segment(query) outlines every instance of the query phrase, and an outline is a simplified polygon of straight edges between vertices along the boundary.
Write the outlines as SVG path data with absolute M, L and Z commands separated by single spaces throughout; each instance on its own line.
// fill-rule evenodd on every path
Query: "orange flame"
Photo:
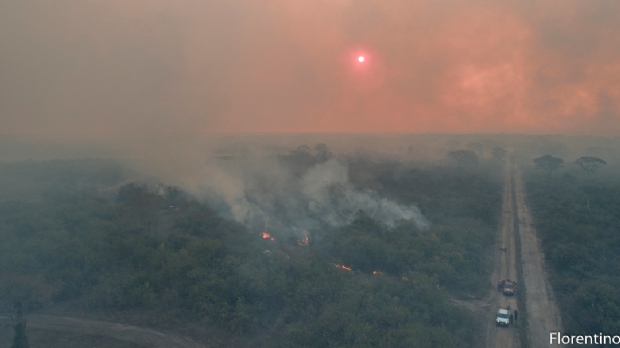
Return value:
M 384 275 L 384 273 L 379 271 L 373 271 L 373 275 Z
M 270 234 L 266 232 L 262 232 L 262 238 L 264 239 L 268 239 L 272 241 L 275 241 L 275 238 L 270 236 Z
M 348 271 L 352 271 L 352 269 L 351 268 L 344 265 L 336 264 L 335 263 L 335 267 L 343 269 Z
M 270 235 L 267 231 L 268 226 L 268 222 L 266 221 L 265 220 L 264 230 L 261 234 L 263 239 L 268 239 L 272 241 L 275 241 L 275 238 Z
M 298 245 L 303 246 L 309 245 L 308 244 L 309 240 L 307 235 L 305 232 L 304 235 L 305 236 L 303 240 L 298 240 Z

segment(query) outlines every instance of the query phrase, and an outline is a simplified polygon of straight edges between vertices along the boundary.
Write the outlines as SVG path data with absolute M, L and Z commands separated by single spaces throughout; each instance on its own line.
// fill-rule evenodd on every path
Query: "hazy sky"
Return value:
M 47 138 L 125 139 L 142 136 L 174 136 L 218 132 L 483 132 L 582 133 L 620 135 L 620 0 L 470 0 L 33 0 L 0 0 L 0 134 Z M 367 58 L 362 64 L 357 61 L 359 54 Z

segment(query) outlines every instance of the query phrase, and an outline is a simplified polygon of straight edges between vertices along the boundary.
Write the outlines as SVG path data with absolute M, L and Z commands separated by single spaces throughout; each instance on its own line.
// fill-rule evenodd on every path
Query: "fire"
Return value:
M 343 269 L 348 271 L 352 271 L 352 269 L 351 268 L 344 265 L 339 264 L 335 264 L 335 267 Z
M 303 246 L 309 245 L 308 244 L 309 240 L 308 237 L 306 233 L 304 233 L 304 239 L 302 240 L 298 240 L 298 245 Z
M 265 220 L 264 230 L 261 234 L 263 239 L 268 239 L 272 241 L 275 241 L 275 238 L 270 235 L 267 231 L 268 226 L 268 222 L 266 221 Z
M 384 275 L 384 273 L 379 271 L 373 271 L 373 275 Z
M 274 241 L 275 241 L 275 238 L 270 236 L 270 234 L 266 232 L 262 232 L 262 238 L 264 239 L 268 239 Z

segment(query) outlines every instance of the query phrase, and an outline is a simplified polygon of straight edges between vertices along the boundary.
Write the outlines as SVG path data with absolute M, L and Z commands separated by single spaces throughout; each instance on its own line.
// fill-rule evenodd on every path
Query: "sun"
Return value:
M 363 63 L 365 61 L 365 57 L 363 56 L 359 56 L 357 59 L 359 63 Z

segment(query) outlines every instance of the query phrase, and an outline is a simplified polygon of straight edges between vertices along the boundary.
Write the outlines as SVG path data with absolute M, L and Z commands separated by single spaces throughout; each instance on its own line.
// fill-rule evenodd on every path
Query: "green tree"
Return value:
M 310 147 L 304 144 L 299 146 L 296 149 L 291 152 L 291 154 L 298 155 L 309 155 L 311 150 Z
M 325 143 L 317 143 L 314 148 L 316 152 L 316 157 L 320 162 L 325 161 L 332 157 L 333 157 L 333 155 Z
M 535 164 L 535 168 L 538 170 L 542 170 L 547 171 L 548 175 L 550 175 L 552 171 L 556 170 L 563 167 L 564 160 L 560 158 L 551 156 L 547 154 L 547 155 L 542 156 L 533 160 Z
M 574 162 L 577 164 L 589 175 L 592 174 L 598 170 L 602 165 L 606 165 L 607 163 L 603 160 L 597 157 L 591 156 L 583 156 L 578 159 Z
M 163 203 L 163 198 L 157 194 L 151 193 L 145 193 L 136 197 L 131 203 L 131 207 L 143 230 L 148 235 L 157 232 L 158 207 Z
M 476 142 L 475 143 L 471 143 L 467 145 L 468 149 L 472 150 L 473 151 L 478 155 L 481 157 L 483 157 L 484 148 L 483 144 Z

